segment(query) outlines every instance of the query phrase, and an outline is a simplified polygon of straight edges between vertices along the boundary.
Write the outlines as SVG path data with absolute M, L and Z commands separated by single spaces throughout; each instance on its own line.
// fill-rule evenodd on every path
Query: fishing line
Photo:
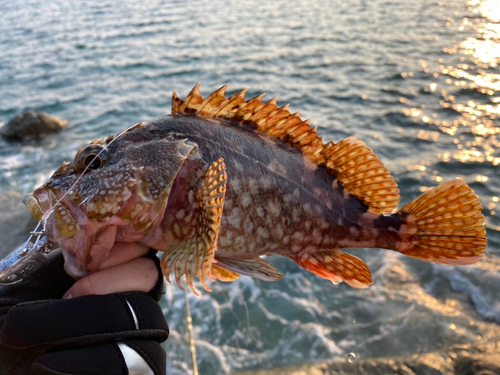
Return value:
M 197 365 L 196 353 L 194 335 L 193 330 L 192 319 L 189 302 L 188 293 L 187 279 L 184 274 L 181 281 L 184 285 L 185 302 L 186 310 L 186 319 L 188 335 L 189 348 L 190 350 L 192 366 L 193 371 L 193 375 L 199 375 Z
M 88 170 L 90 165 L 99 158 L 102 153 L 107 150 L 107 149 L 113 142 L 124 134 L 131 129 L 143 123 L 139 123 L 131 126 L 122 131 L 112 138 L 110 142 L 104 145 L 102 150 L 100 150 L 88 164 L 67 191 L 63 195 L 60 199 L 58 199 L 51 209 L 44 213 L 41 219 L 33 232 L 30 232 L 31 235 L 25 243 L 25 247 L 28 244 L 34 234 L 37 234 L 38 236 L 33 246 L 37 246 L 37 244 L 40 238 L 39 232 L 35 232 L 43 221 L 43 227 L 42 234 L 45 234 L 46 224 L 47 220 L 54 211 L 57 206 L 61 204 L 62 200 L 70 193 Z M 86 202 L 89 198 L 87 197 L 78 205 L 80 206 Z
M 51 208 L 44 213 L 38 222 L 34 230 L 30 231 L 30 235 L 24 243 L 17 247 L 9 254 L 4 259 L 0 259 L 0 285 L 9 285 L 20 281 L 28 277 L 39 269 L 45 263 L 47 254 L 51 252 L 55 243 L 49 240 L 46 235 L 46 231 L 47 221 L 54 211 L 61 203 L 64 198 L 72 191 L 92 164 L 114 141 L 133 128 L 143 125 L 143 122 L 127 128 L 111 139 L 108 143 L 104 144 L 102 149 L 96 154 L 92 160 L 84 169 L 67 191 L 53 204 Z M 79 207 L 88 200 L 88 197 L 79 204 Z M 31 241 L 35 235 L 37 237 L 33 245 Z M 109 137 L 104 140 L 105 143 Z

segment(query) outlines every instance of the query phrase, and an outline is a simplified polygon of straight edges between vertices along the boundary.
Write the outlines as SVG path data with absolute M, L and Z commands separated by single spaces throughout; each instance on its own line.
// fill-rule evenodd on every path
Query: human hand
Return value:
M 168 328 L 161 309 L 154 299 L 159 300 L 158 289 L 152 298 L 144 293 L 162 286 L 157 257 L 149 252 L 150 259 L 141 257 L 150 250 L 137 244 L 117 244 L 108 258 L 102 265 L 100 270 L 75 282 L 64 272 L 61 251 L 50 252 L 48 260 L 38 272 L 17 284 L 0 288 L 0 375 L 92 374 L 111 375 L 137 371 L 141 373 L 159 375 L 165 374 L 166 364 L 165 352 L 158 343 L 168 338 Z M 60 300 L 63 295 L 74 297 Z M 102 295 L 89 294 L 115 293 Z
M 151 258 L 143 257 L 151 250 L 146 246 L 135 243 L 116 242 L 110 251 L 109 255 L 105 261 L 100 265 L 99 271 L 92 273 L 81 278 L 64 294 L 63 299 L 75 298 L 81 296 L 94 294 L 99 295 L 132 291 L 141 291 L 147 293 L 153 289 L 161 276 L 155 263 Z

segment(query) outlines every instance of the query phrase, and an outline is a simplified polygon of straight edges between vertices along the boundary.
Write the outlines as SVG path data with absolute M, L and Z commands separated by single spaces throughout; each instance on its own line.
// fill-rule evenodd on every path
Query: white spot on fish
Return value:
M 304 236 L 302 232 L 295 232 L 292 236 L 293 240 L 296 242 L 301 243 L 303 240 Z
M 224 236 L 220 236 L 218 240 L 218 245 L 225 247 L 229 245 L 227 238 Z
M 257 192 L 258 188 L 256 179 L 252 178 L 251 177 L 248 181 L 248 187 L 251 193 L 254 194 Z
M 297 188 L 296 188 L 293 193 L 294 197 L 297 199 L 301 198 L 300 197 L 300 190 Z
M 247 217 L 246 221 L 245 219 L 244 228 L 245 232 L 249 234 L 252 234 L 254 229 L 254 224 L 251 218 L 252 217 Z
M 313 231 L 312 236 L 312 240 L 315 245 L 320 244 L 322 240 L 322 235 L 318 228 L 314 228 Z
M 276 202 L 274 201 L 270 201 L 268 204 L 268 212 L 273 216 L 277 217 L 280 215 L 281 211 L 280 205 Z
M 245 246 L 245 236 L 239 236 L 235 238 L 234 242 L 234 246 L 238 246 L 236 247 L 241 248 Z
M 238 171 L 240 172 L 244 172 L 244 169 L 242 164 L 236 161 L 233 161 L 234 168 Z
M 280 163 L 277 159 L 273 159 L 268 165 L 268 169 L 279 174 L 283 176 L 286 176 L 287 174 L 286 168 L 284 167 L 282 163 Z
M 303 158 L 303 164 L 306 170 L 310 172 L 314 172 L 317 168 L 317 166 L 309 161 L 304 155 Z
M 251 242 L 246 245 L 248 245 L 247 247 L 249 252 L 254 252 L 257 244 L 255 242 Z
M 228 220 L 231 226 L 232 226 L 236 229 L 239 229 L 241 224 L 241 218 L 240 211 L 238 207 L 234 207 L 236 208 L 233 208 L 228 218 Z
M 328 199 L 324 199 L 324 201 L 323 201 L 325 206 L 329 209 L 331 210 L 333 206 L 332 204 L 332 200 Z
M 251 204 L 252 200 L 252 199 L 249 193 L 244 193 L 241 199 L 241 205 L 245 208 L 246 208 Z
M 261 178 L 260 182 L 262 185 L 264 189 L 270 189 L 272 185 L 272 181 L 271 178 L 266 176 Z
M 181 238 L 182 236 L 181 228 L 180 227 L 178 223 L 175 223 L 174 226 L 174 232 L 177 238 Z
M 257 210 L 257 215 L 262 218 L 265 216 L 265 212 L 263 208 L 259 206 L 258 208 L 257 206 L 256 212 Z
M 231 187 L 234 191 L 234 192 L 239 193 L 241 189 L 241 183 L 239 179 L 229 179 L 229 183 Z
M 317 188 L 313 188 L 313 194 L 316 199 L 320 199 L 322 197 L 323 193 L 323 189 Z
M 282 238 L 284 233 L 283 230 L 282 226 L 279 223 L 274 229 L 274 236 L 278 238 L 276 239 L 280 239 Z
M 182 220 L 185 216 L 185 210 L 183 209 L 179 210 L 175 215 L 176 219 L 178 220 Z
M 265 229 L 263 227 L 259 227 L 258 229 L 257 227 L 257 235 L 263 238 L 264 239 L 268 239 L 269 237 L 269 232 Z
M 303 205 L 303 208 L 306 213 L 310 214 L 314 213 L 312 211 L 311 205 L 307 203 Z

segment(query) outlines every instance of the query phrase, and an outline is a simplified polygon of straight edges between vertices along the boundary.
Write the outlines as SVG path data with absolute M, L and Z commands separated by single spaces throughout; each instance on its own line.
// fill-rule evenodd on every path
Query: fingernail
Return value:
M 63 296 L 63 299 L 72 299 L 72 297 L 73 299 L 72 294 L 68 294 L 68 295 Z

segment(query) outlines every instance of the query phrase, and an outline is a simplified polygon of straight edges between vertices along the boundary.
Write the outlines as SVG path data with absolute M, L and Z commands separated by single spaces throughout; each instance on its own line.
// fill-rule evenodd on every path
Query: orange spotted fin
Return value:
M 481 212 L 482 207 L 472 189 L 462 180 L 456 180 L 446 182 L 428 191 L 401 209 L 399 213 L 406 216 L 406 228 L 402 229 L 401 235 L 403 240 L 400 246 L 396 251 L 408 256 L 427 261 L 445 264 L 460 265 L 466 265 L 474 263 L 480 260 L 486 247 L 487 242 L 484 225 L 484 217 Z
M 161 267 L 168 282 L 170 273 L 174 272 L 176 281 L 179 288 L 183 289 L 180 280 L 185 273 L 189 287 L 194 294 L 198 295 L 193 285 L 193 279 L 197 274 L 206 291 L 211 291 L 206 282 L 207 277 L 213 282 L 217 276 L 212 274 L 212 268 L 221 221 L 227 180 L 226 169 L 223 159 L 221 157 L 209 167 L 202 183 L 195 195 L 195 199 L 198 206 L 196 221 L 196 230 L 188 236 L 181 243 L 170 246 L 165 250 L 161 262 Z
M 345 252 L 332 250 L 334 251 L 330 251 L 317 253 L 305 253 L 292 259 L 300 266 L 310 272 L 336 283 L 344 281 L 349 285 L 356 288 L 366 288 L 373 283 L 370 270 L 366 264 L 360 259 Z
M 300 113 L 290 113 L 288 104 L 278 108 L 276 99 L 272 99 L 266 102 L 262 102 L 264 93 L 246 101 L 244 97 L 247 90 L 241 91 L 228 98 L 225 97 L 226 85 L 217 90 L 205 98 L 201 96 L 198 83 L 191 91 L 183 102 L 174 91 L 172 101 L 172 114 L 188 114 L 211 118 L 219 118 L 228 120 L 227 126 L 231 126 L 231 121 L 246 125 L 264 134 L 270 138 L 286 144 L 293 148 L 300 149 L 304 156 L 313 163 L 324 168 L 327 173 L 336 177 L 338 182 L 351 194 L 366 204 L 371 212 L 382 214 L 392 213 L 397 207 L 400 197 L 397 185 L 390 173 L 372 150 L 362 142 L 353 137 L 344 140 L 338 143 L 330 142 L 326 146 L 317 134 L 316 128 L 311 127 L 308 120 L 303 121 L 300 117 Z
M 231 259 L 217 258 L 217 265 L 228 270 L 266 281 L 277 281 L 283 277 L 273 265 L 263 258 L 257 257 L 258 258 L 233 260 Z
M 232 271 L 227 270 L 221 267 L 216 264 L 212 264 L 212 275 L 217 279 L 224 282 L 231 282 L 237 280 L 240 276 L 240 274 Z
M 383 164 L 375 153 L 363 142 L 355 137 L 349 137 L 336 144 L 327 144 L 324 148 L 324 153 L 327 167 L 335 171 L 337 178 L 348 192 L 355 196 L 368 206 L 371 212 L 384 214 L 392 212 L 397 206 L 400 199 L 399 190 L 396 183 L 388 170 Z

